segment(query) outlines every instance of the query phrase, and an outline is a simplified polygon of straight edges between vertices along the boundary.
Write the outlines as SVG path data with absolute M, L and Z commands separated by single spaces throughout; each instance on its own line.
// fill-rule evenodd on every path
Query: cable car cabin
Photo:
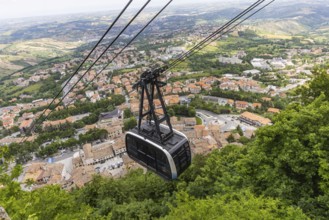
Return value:
M 148 125 L 145 122 L 141 127 L 141 132 L 139 133 L 137 127 L 127 132 L 126 137 L 126 147 L 128 155 L 135 161 L 145 167 L 166 179 L 171 180 L 175 179 L 188 168 L 191 163 L 191 153 L 189 143 L 187 137 L 183 133 L 173 130 L 173 136 L 163 144 L 156 140 L 152 139 L 152 126 Z M 164 125 L 161 125 L 161 131 L 168 130 L 168 127 Z

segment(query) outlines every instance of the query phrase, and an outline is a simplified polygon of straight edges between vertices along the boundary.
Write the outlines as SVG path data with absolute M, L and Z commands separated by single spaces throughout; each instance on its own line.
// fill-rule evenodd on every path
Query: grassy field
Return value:
M 42 85 L 41 83 L 38 83 L 31 85 L 23 89 L 22 91 L 18 92 L 18 94 L 22 94 L 22 93 L 26 92 L 30 92 L 30 93 L 38 91 Z M 16 95 L 17 95 L 17 94 L 13 94 Z
M 260 34 L 260 36 L 270 39 L 284 39 L 291 40 L 292 38 L 292 36 L 283 35 L 273 34 Z
M 309 31 L 309 28 L 306 27 L 296 21 L 290 20 L 282 20 L 278 21 L 270 21 L 264 22 L 257 24 L 255 24 L 249 28 L 255 31 L 255 32 L 261 36 L 263 36 L 272 39 L 291 39 L 291 35 L 292 36 L 298 35 L 304 32 Z
M 196 118 L 196 121 L 197 125 L 202 125 L 202 119 L 198 117 L 194 117 Z
M 4 85 L 0 87 L 0 89 L 2 92 L 3 90 L 5 94 L 11 94 L 7 96 L 10 97 L 17 97 L 24 93 L 27 93 L 32 94 L 38 91 L 42 85 L 42 83 L 41 82 L 34 84 L 24 88 L 25 87 L 12 86 L 8 86 Z

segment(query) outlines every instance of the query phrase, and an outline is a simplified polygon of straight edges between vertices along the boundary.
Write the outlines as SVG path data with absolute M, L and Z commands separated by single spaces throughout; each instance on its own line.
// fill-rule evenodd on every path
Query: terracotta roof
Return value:
M 259 107 L 257 108 L 259 108 L 263 105 L 260 103 L 254 103 L 251 105 L 255 108 Z
M 73 121 L 71 117 L 68 117 L 68 118 L 60 120 L 52 121 L 45 121 L 43 124 L 44 127 L 51 126 L 56 126 L 62 124 L 68 123 L 72 123 L 72 121 Z
M 91 130 L 96 128 L 96 125 L 94 124 L 90 125 L 87 125 L 83 128 L 86 130 Z
M 214 131 L 220 131 L 220 125 L 216 124 L 211 124 L 209 125 L 208 126 L 209 130 Z
M 33 122 L 33 119 L 26 119 L 28 120 L 23 120 L 20 126 L 20 128 L 27 128 L 31 126 Z
M 186 124 L 192 124 L 196 125 L 196 120 L 193 116 L 192 118 L 184 118 L 185 125 Z
M 83 150 L 85 155 L 85 159 L 93 159 L 95 160 L 105 158 L 103 157 L 113 156 L 114 154 L 112 149 L 112 145 L 110 143 L 104 142 L 106 143 L 103 143 L 93 146 L 90 144 L 86 144 L 83 146 Z
M 75 166 L 78 164 L 82 163 L 82 160 L 80 156 L 78 157 L 76 157 L 72 159 L 72 164 Z
M 263 97 L 262 100 L 267 101 L 268 101 L 268 102 L 272 100 L 272 99 L 267 97 Z
M 154 105 L 157 106 L 161 106 L 161 103 L 159 99 L 155 99 L 154 101 Z
M 47 184 L 59 183 L 62 179 L 62 173 L 64 166 L 64 165 L 59 163 L 57 164 L 37 163 L 33 163 L 27 168 L 26 173 L 24 177 L 24 181 L 28 180 L 29 179 L 36 181 L 40 180 L 44 178 L 49 178 L 47 182 Z
M 120 139 L 118 139 L 118 141 L 113 144 L 113 150 L 118 150 L 124 148 L 125 148 L 125 144 L 124 140 Z
M 194 128 L 196 130 L 204 130 L 205 128 L 205 126 L 203 125 L 195 125 Z
M 114 155 L 114 153 L 111 147 L 112 146 L 107 146 L 99 149 L 93 150 L 93 159 L 101 159 L 105 157 L 112 156 Z
M 84 167 L 79 167 L 75 169 L 72 171 L 71 180 L 76 186 L 80 188 L 84 186 L 87 183 L 91 181 L 93 176 L 95 173 L 93 166 L 82 166 Z
M 250 120 L 259 122 L 260 123 L 264 125 L 270 124 L 271 122 L 271 120 L 267 118 L 265 118 L 261 116 L 251 113 L 246 111 L 247 112 L 242 113 L 241 116 Z
M 83 146 L 83 150 L 85 157 L 86 159 L 87 157 L 87 159 L 92 157 L 93 156 L 92 151 L 92 145 L 89 143 L 88 143 Z
M 280 111 L 280 109 L 274 108 L 269 108 L 267 111 L 271 113 L 279 113 Z
M 239 105 L 248 105 L 248 102 L 242 101 L 236 101 L 236 104 Z

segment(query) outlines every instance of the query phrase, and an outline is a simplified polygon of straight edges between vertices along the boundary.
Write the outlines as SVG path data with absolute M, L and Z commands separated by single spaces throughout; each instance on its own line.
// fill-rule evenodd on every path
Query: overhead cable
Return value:
M 179 61 L 185 58 L 183 57 L 189 56 L 189 54 L 196 50 L 204 44 L 210 40 L 208 39 L 210 39 L 224 31 L 227 28 L 231 25 L 254 9 L 265 1 L 266 0 L 259 0 L 257 1 L 246 9 L 230 20 L 222 26 L 207 37 L 203 39 L 203 40 L 186 52 L 182 54 L 176 59 L 171 63 L 168 66 L 168 68 L 171 68 L 171 66 L 175 65 L 176 62 L 181 62 Z
M 229 33 L 233 30 L 252 17 L 257 14 L 264 9 L 274 2 L 276 0 L 273 0 L 271 1 L 257 10 L 236 24 L 232 27 L 229 28 L 229 29 L 222 33 L 217 34 L 212 37 L 214 39 L 209 38 L 209 40 L 202 45 L 200 45 L 197 49 L 190 52 L 182 58 L 181 59 L 180 57 L 178 62 L 176 61 L 167 68 L 170 69 L 176 66 L 187 58 L 193 55 L 199 51 L 203 49 L 211 43 L 213 42 L 224 35 L 228 34 Z
M 131 45 L 142 32 L 158 17 L 170 4 L 173 0 L 170 0 L 153 18 L 133 37 L 118 53 L 116 53 L 114 57 L 99 71 L 91 81 L 89 81 L 86 87 L 88 87 L 90 83 L 108 67 L 125 49 Z M 110 77 L 111 80 L 113 74 L 113 72 Z

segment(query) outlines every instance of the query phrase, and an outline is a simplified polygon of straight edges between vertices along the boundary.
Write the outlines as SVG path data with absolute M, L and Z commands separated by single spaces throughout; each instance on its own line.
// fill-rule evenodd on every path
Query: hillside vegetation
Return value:
M 292 104 L 274 119 L 274 125 L 264 127 L 258 130 L 255 139 L 246 146 L 238 146 L 230 145 L 207 156 L 196 155 L 190 168 L 176 181 L 168 182 L 151 173 L 143 174 L 142 170 L 133 171 L 124 178 L 116 180 L 95 176 L 93 180 L 83 188 L 67 192 L 56 186 L 49 186 L 30 192 L 22 191 L 18 183 L 14 181 L 21 171 L 21 167 L 17 166 L 10 174 L 1 173 L 0 183 L 4 186 L 0 189 L 0 205 L 4 207 L 12 219 L 169 219 L 318 219 L 329 219 L 329 148 L 329 76 L 326 71 L 320 69 L 315 72 L 315 77 L 308 87 L 300 89 L 301 104 L 296 103 Z M 6 148 L 2 148 L 2 155 L 7 158 Z

